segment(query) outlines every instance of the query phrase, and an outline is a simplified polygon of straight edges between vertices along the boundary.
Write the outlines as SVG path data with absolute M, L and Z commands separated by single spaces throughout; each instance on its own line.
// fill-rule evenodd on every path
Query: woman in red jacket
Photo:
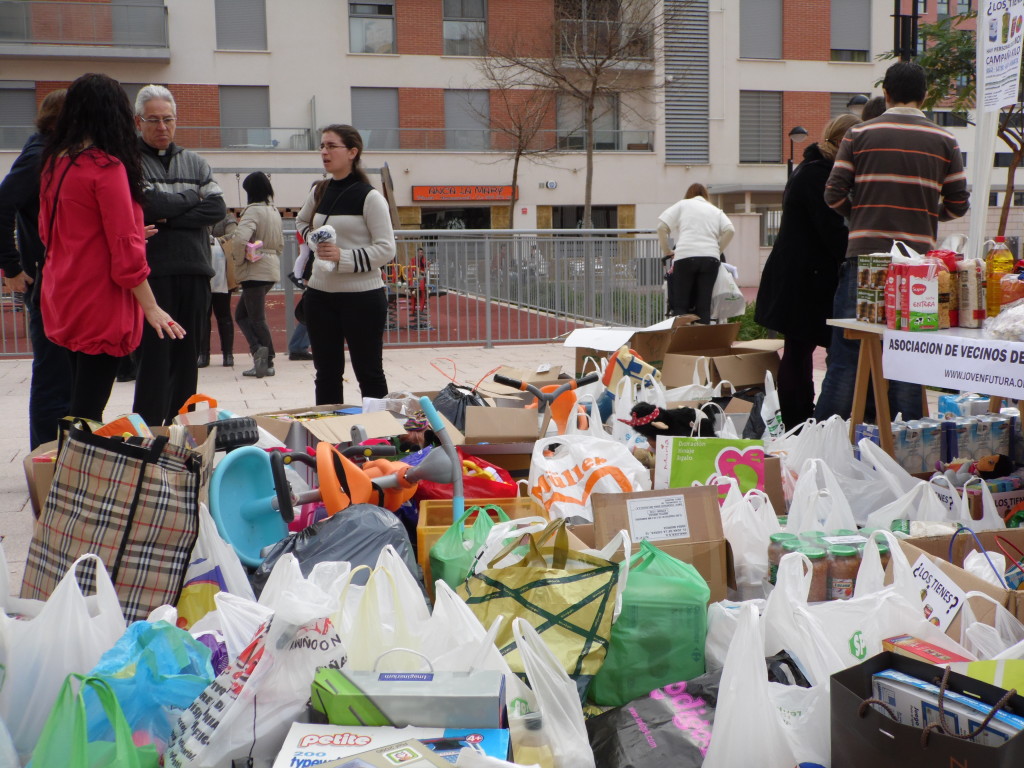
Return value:
M 120 361 L 140 344 L 143 318 L 161 335 L 182 339 L 184 332 L 157 304 L 147 281 L 146 237 L 156 231 L 147 232 L 141 215 L 142 179 L 131 106 L 119 82 L 102 74 L 85 74 L 68 88 L 65 104 L 42 157 L 39 232 L 48 254 L 40 303 L 48 339 L 69 350 L 72 363 L 72 392 L 69 415 L 101 421 Z

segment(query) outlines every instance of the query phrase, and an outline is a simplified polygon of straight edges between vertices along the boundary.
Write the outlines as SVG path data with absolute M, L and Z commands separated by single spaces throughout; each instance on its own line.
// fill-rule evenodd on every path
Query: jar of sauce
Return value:
M 821 602 L 828 599 L 828 562 L 826 550 L 822 547 L 812 546 L 803 546 L 797 550 L 811 561 L 811 583 L 808 595 L 808 602 Z
M 834 600 L 841 599 L 848 599 L 852 597 L 861 560 L 861 556 L 855 546 L 837 544 L 829 547 L 828 552 L 828 565 L 829 569 L 828 584 L 828 599 Z
M 787 542 L 799 542 L 798 536 L 791 533 L 780 532 L 771 534 L 768 547 L 769 575 L 769 582 L 774 585 L 776 581 L 779 563 L 784 553 L 783 545 Z

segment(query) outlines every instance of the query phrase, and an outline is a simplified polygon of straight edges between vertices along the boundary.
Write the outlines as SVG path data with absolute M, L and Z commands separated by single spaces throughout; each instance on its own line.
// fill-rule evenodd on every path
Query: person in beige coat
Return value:
M 266 295 L 280 277 L 280 256 L 283 249 L 282 217 L 273 202 L 273 188 L 267 175 L 258 171 L 246 176 L 242 185 L 248 196 L 248 204 L 242 212 L 238 226 L 229 240 L 225 242 L 225 251 L 231 259 L 242 290 L 235 314 L 235 320 L 248 343 L 254 360 L 253 368 L 243 372 L 244 376 L 260 378 L 275 375 L 273 342 L 265 311 Z

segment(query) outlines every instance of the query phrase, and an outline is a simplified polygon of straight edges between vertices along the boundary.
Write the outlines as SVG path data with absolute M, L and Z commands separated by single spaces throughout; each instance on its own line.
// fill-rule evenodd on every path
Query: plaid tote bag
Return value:
M 144 619 L 154 607 L 177 602 L 199 527 L 198 508 L 205 456 L 199 451 L 169 443 L 167 437 L 134 438 L 130 441 L 93 435 L 82 422 L 72 424 L 59 454 L 52 486 L 35 526 L 26 561 L 21 596 L 45 600 L 74 561 L 86 552 L 99 555 L 109 572 L 128 622 Z M 79 568 L 79 581 L 86 595 L 93 590 L 95 577 L 91 566 Z

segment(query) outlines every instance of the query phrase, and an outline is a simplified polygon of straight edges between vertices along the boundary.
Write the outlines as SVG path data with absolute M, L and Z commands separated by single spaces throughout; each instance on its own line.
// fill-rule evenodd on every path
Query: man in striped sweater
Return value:
M 953 136 L 927 119 L 919 108 L 926 95 L 925 71 L 915 63 L 900 62 L 888 68 L 882 85 L 888 109 L 881 116 L 852 127 L 840 145 L 825 191 L 825 203 L 848 219 L 849 242 L 833 307 L 834 318 L 855 318 L 857 262 L 858 255 L 889 252 L 897 239 L 921 253 L 934 249 L 938 223 L 963 216 L 970 206 L 962 155 Z M 840 329 L 834 329 L 828 356 L 827 370 L 815 411 L 815 419 L 824 419 L 834 414 L 850 417 L 860 342 L 847 340 Z M 901 382 L 890 383 L 890 404 L 894 414 L 901 411 L 906 419 L 924 416 L 919 386 Z

